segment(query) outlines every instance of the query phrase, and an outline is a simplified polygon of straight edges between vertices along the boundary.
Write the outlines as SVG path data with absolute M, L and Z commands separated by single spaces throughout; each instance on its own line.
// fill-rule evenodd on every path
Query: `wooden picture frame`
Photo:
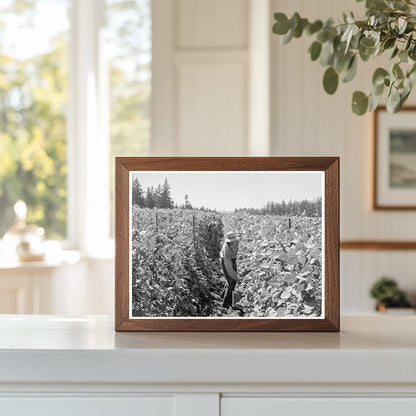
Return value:
M 339 179 L 339 157 L 252 157 L 235 158 L 227 157 L 214 158 L 186 157 L 117 157 L 116 162 L 115 209 L 115 331 L 339 331 Z M 137 296 L 149 285 L 139 275 L 148 276 L 136 263 L 146 258 L 139 244 L 155 244 L 155 231 L 145 229 L 143 215 L 155 214 L 156 209 L 142 208 L 136 200 L 139 191 L 135 191 L 135 204 L 132 203 L 132 181 L 148 181 L 159 177 L 161 172 L 170 178 L 203 185 L 204 181 L 227 184 L 230 177 L 240 186 L 246 199 L 260 197 L 260 192 L 277 192 L 286 183 L 294 196 L 299 183 L 321 180 L 321 214 L 313 213 L 307 218 L 305 212 L 300 210 L 298 226 L 294 227 L 291 221 L 282 222 L 279 216 L 250 214 L 245 211 L 239 215 L 256 222 L 261 216 L 264 221 L 279 221 L 274 232 L 265 227 L 260 230 L 256 223 L 246 232 L 246 228 L 241 228 L 241 245 L 250 238 L 257 242 L 258 233 L 274 233 L 273 239 L 265 240 L 266 247 L 277 247 L 276 252 L 268 250 L 267 261 L 278 263 L 280 271 L 273 284 L 279 279 L 280 292 L 275 291 L 274 299 L 267 298 L 267 317 L 265 306 L 246 309 L 251 314 L 242 316 L 227 315 L 197 316 L 159 316 L 145 312 L 141 304 L 144 299 Z M 259 267 L 256 262 L 255 272 L 250 271 L 239 283 L 252 290 L 254 283 L 271 291 L 276 289 L 260 278 Z M 276 305 L 288 296 L 298 301 L 298 309 L 291 304 L 283 312 Z M 182 207 L 168 211 L 172 215 L 192 215 Z M 215 211 L 217 215 L 228 215 L 228 221 L 235 220 L 235 211 Z M 303 250 L 313 250 L 293 262 L 289 262 L 289 255 L 302 256 Z M 308 292 L 317 297 L 312 300 L 314 307 L 307 305 Z M 276 185 L 261 188 L 255 183 L 261 184 L 267 181 Z M 223 238 L 230 242 L 235 237 L 229 231 Z M 221 313 L 235 314 L 232 308 L 223 308 Z M 311 232 L 308 224 L 315 224 L 316 236 Z M 278 250 L 286 250 L 285 257 L 281 258 Z M 313 248 L 314 241 L 321 241 L 320 246 Z M 243 245 L 239 252 L 245 262 Z M 215 191 L 210 189 L 203 194 L 211 195 Z M 250 295 L 244 294 L 246 306 Z M 307 285 L 302 279 L 315 282 Z M 214 190 L 220 194 L 222 185 Z M 286 316 L 276 316 L 278 310 Z M 307 315 L 312 309 L 316 315 Z M 160 234 L 169 232 L 157 229 Z M 130 281 L 133 269 L 135 278 Z M 318 295 L 319 279 L 321 287 Z M 254 185 L 249 188 L 248 181 Z M 189 225 L 183 225 L 185 231 Z M 151 304 L 146 297 L 146 304 Z M 226 244 L 221 241 L 223 249 Z M 192 246 L 192 236 L 189 242 Z M 317 272 L 319 265 L 321 272 Z
M 395 114 L 389 114 L 384 106 L 380 106 L 373 113 L 373 191 L 372 205 L 374 210 L 416 210 L 416 171 L 413 167 L 416 160 L 416 107 L 409 106 L 402 108 L 400 112 Z

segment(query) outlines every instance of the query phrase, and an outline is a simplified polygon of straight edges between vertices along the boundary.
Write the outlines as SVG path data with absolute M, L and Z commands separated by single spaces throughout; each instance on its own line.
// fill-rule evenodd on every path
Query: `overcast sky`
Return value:
M 194 172 L 170 172 L 132 172 L 131 174 L 138 178 L 144 190 L 151 186 L 155 187 L 167 178 L 171 188 L 171 195 L 175 203 L 184 204 L 184 194 L 188 194 L 190 203 L 195 207 L 204 206 L 213 209 L 231 211 L 237 208 L 261 208 L 269 201 L 279 202 L 292 200 L 313 199 L 322 196 L 324 172 Z

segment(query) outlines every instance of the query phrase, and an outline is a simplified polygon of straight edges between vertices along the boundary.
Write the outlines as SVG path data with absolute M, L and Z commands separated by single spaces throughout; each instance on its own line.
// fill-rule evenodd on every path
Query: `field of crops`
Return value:
M 221 214 L 207 211 L 180 209 L 147 209 L 134 206 L 132 218 L 132 280 L 133 316 L 249 316 L 253 317 L 298 316 L 320 316 L 322 299 L 322 242 L 321 217 L 292 217 L 290 227 L 286 217 L 267 215 L 251 215 L 243 211 L 232 214 Z M 227 231 L 235 231 L 240 239 L 237 263 L 240 280 L 236 289 L 241 295 L 235 310 L 226 310 L 222 308 L 221 293 L 224 287 L 224 281 L 219 261 L 219 251 Z M 218 233 L 212 233 L 212 224 L 216 224 Z
M 219 309 L 221 302 L 220 295 L 222 288 L 222 283 L 219 276 L 219 267 L 218 254 L 220 247 L 212 242 L 209 233 L 210 229 L 209 225 L 214 221 L 219 227 L 219 240 L 222 236 L 222 223 L 220 215 L 215 213 L 192 210 L 174 209 L 153 209 L 133 207 L 132 222 L 132 299 L 133 316 L 211 316 L 214 310 Z
M 290 229 L 286 217 L 266 215 L 250 215 L 243 212 L 224 216 L 225 232 L 231 230 L 236 231 L 240 238 L 240 247 L 238 257 L 238 270 L 241 280 L 236 289 L 243 296 L 239 303 L 245 312 L 245 316 L 263 317 L 268 316 L 321 316 L 322 290 L 322 235 L 321 218 L 299 217 L 292 217 Z

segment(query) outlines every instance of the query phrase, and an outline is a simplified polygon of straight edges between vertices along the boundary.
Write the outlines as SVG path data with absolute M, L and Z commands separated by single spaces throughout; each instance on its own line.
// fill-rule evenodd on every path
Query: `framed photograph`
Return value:
M 388 113 L 385 107 L 380 107 L 374 113 L 374 146 L 373 209 L 400 210 L 411 210 L 416 209 L 416 107 L 405 107 L 399 113 L 393 114 Z
M 115 331 L 339 331 L 339 159 L 335 157 L 311 158 L 133 158 L 116 158 L 116 192 Z

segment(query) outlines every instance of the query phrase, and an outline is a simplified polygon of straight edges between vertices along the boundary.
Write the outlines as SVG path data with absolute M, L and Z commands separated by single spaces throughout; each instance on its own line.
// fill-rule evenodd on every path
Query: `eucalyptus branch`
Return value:
M 283 43 L 287 44 L 294 38 L 298 38 L 307 33 L 315 38 L 309 49 L 310 56 L 313 61 L 319 60 L 320 64 L 326 68 L 323 79 L 323 87 L 328 94 L 334 94 L 338 87 L 339 81 L 348 82 L 354 78 L 357 72 L 357 61 L 361 60 L 365 62 L 391 50 L 390 59 L 392 63 L 389 68 L 377 68 L 373 74 L 372 85 L 372 91 L 369 95 L 357 90 L 353 93 L 352 108 L 355 113 L 361 115 L 376 108 L 387 91 L 386 101 L 387 109 L 391 112 L 398 112 L 414 87 L 416 75 L 416 19 L 416 2 L 409 0 L 366 0 L 366 19 L 356 19 L 353 14 L 347 15 L 335 25 L 331 18 L 324 23 L 320 20 L 312 22 L 296 13 L 290 19 L 283 13 L 274 13 L 276 22 L 273 26 L 273 32 L 279 35 L 283 35 Z M 359 3 L 364 0 L 355 0 Z

